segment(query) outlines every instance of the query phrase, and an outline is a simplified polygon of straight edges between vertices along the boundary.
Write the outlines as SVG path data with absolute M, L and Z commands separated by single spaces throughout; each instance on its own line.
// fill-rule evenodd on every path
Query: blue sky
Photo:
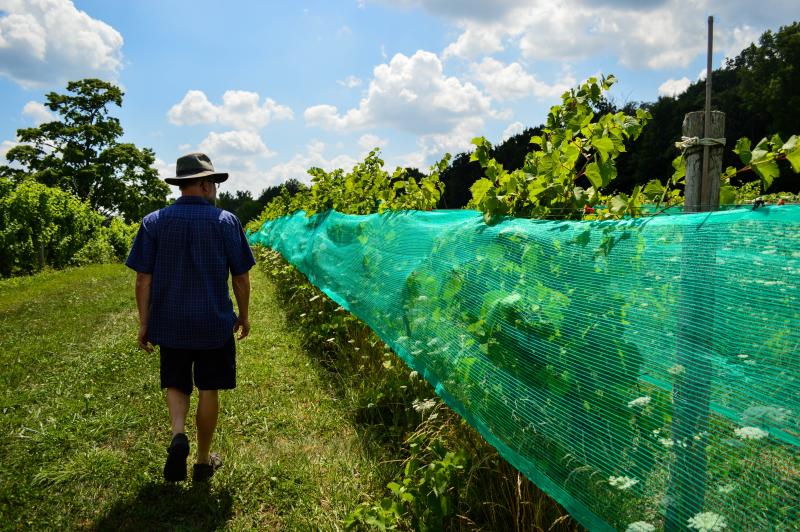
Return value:
M 482 134 L 495 143 L 525 127 L 540 124 L 563 90 L 592 75 L 614 73 L 621 81 L 611 94 L 617 102 L 648 101 L 678 92 L 701 76 L 705 66 L 706 16 L 715 15 L 715 67 L 756 39 L 763 31 L 791 23 L 798 15 L 796 0 L 593 0 L 357 0 L 296 2 L 177 0 L 0 0 L 0 156 L 16 143 L 15 130 L 50 119 L 42 104 L 48 91 L 64 92 L 67 81 L 92 76 L 115 82 L 126 91 L 122 109 L 115 112 L 125 129 L 125 140 L 154 149 L 162 176 L 173 175 L 175 158 L 190 151 L 206 151 L 218 170 L 232 173 L 225 189 L 259 191 L 292 177 L 307 181 L 307 167 L 349 168 L 373 147 L 380 146 L 388 166 L 428 166 L 447 152 L 467 151 L 470 138 Z

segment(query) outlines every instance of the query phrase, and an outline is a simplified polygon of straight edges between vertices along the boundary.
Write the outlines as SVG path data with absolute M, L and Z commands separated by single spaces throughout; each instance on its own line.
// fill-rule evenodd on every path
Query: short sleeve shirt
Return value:
M 221 346 L 231 337 L 236 319 L 228 287 L 228 277 L 243 274 L 251 269 L 255 261 L 240 222 L 233 213 L 217 208 L 200 196 L 182 196 L 172 205 L 147 215 L 143 220 L 125 265 L 138 272 L 152 274 L 148 338 L 153 344 L 186 349 L 213 349 Z

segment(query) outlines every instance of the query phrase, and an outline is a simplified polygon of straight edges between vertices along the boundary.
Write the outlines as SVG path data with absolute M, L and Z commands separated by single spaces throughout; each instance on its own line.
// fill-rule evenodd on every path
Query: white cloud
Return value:
M 758 42 L 761 32 L 756 30 L 750 26 L 746 24 L 742 26 L 734 28 L 731 32 L 725 33 L 720 44 L 720 48 L 724 55 L 723 64 L 725 59 L 733 58 L 750 45 Z
M 599 55 L 616 56 L 620 63 L 629 67 L 655 69 L 686 66 L 706 51 L 706 14 L 713 11 L 717 16 L 714 46 L 730 58 L 755 39 L 765 29 L 784 23 L 786 10 L 794 4 L 786 0 L 764 0 L 758 14 L 754 14 L 750 0 L 731 0 L 723 3 L 718 0 L 657 0 L 645 2 L 635 2 L 624 0 L 566 0 L 555 2 L 548 0 L 523 0 L 503 3 L 493 16 L 474 16 L 454 0 L 405 0 L 405 5 L 419 5 L 450 20 L 460 31 L 458 37 L 444 49 L 443 58 L 456 57 L 470 58 L 489 55 L 512 46 L 518 46 L 524 57 L 530 59 L 560 61 L 580 60 Z M 487 6 L 494 7 L 494 3 L 485 2 Z
M 439 159 L 445 152 L 453 154 L 470 151 L 472 150 L 471 140 L 483 133 L 485 124 L 483 119 L 479 117 L 470 117 L 460 121 L 449 131 L 442 133 L 435 133 L 421 136 L 418 142 L 426 162 L 432 158 Z
M 337 36 L 341 38 L 344 38 L 351 37 L 353 33 L 352 29 L 348 26 L 346 25 L 342 25 L 337 31 Z
M 524 125 L 520 122 L 517 121 L 510 124 L 506 127 L 502 134 L 501 141 L 504 141 L 510 138 L 523 132 L 524 130 Z
M 270 157 L 276 154 L 267 148 L 260 136 L 255 132 L 248 130 L 236 130 L 221 133 L 211 132 L 198 146 L 199 151 L 208 154 L 212 161 L 217 160 L 228 161 L 234 158 L 259 156 L 257 157 Z
M 487 20 L 500 19 L 519 4 L 519 0 L 493 0 L 489 3 L 485 0 L 375 0 L 380 3 L 387 4 L 393 7 L 421 7 L 435 15 L 460 20 L 466 19 Z
M 221 105 L 216 105 L 209 101 L 204 92 L 199 90 L 189 90 L 179 103 L 172 106 L 167 115 L 171 123 L 178 125 L 189 125 L 218 123 L 240 129 L 249 129 L 254 130 L 262 128 L 274 120 L 293 120 L 293 112 L 289 107 L 281 105 L 270 98 L 265 98 L 261 105 L 259 93 L 249 91 L 229 90 L 223 94 Z
M 217 120 L 218 110 L 208 99 L 203 91 L 195 90 L 189 90 L 181 101 L 181 102 L 172 106 L 167 115 L 171 123 L 178 125 L 191 125 L 213 123 Z
M 683 77 L 679 79 L 669 79 L 659 86 L 658 91 L 659 96 L 665 96 L 674 97 L 684 92 L 691 84 L 691 82 L 688 77 Z
M 421 135 L 448 132 L 465 119 L 486 116 L 492 116 L 496 113 L 491 109 L 491 100 L 471 83 L 444 75 L 442 63 L 435 53 L 419 51 L 410 57 L 397 53 L 389 63 L 376 66 L 365 97 L 361 99 L 359 106 L 340 113 L 335 106 L 325 104 L 308 107 L 304 113 L 306 124 L 332 130 L 349 131 L 377 126 L 388 127 Z
M 264 169 L 268 159 L 276 156 L 276 152 L 268 148 L 256 131 L 248 130 L 233 130 L 220 133 L 212 132 L 195 147 L 188 145 L 183 145 L 178 149 L 183 153 L 199 151 L 207 154 L 212 161 L 216 170 L 229 173 L 230 177 L 223 186 L 223 190 L 248 190 L 257 195 L 266 187 L 273 183 L 269 182 L 270 177 Z M 160 159 L 155 162 L 161 178 L 175 174 L 175 164 L 166 164 Z
M 486 57 L 481 63 L 472 63 L 471 68 L 471 76 L 481 83 L 489 94 L 498 100 L 514 100 L 532 96 L 542 99 L 558 97 L 576 83 L 575 79 L 567 74 L 559 82 L 549 85 L 539 80 L 524 70 L 522 66 L 516 62 L 506 65 L 495 59 Z
M 359 86 L 363 84 L 363 80 L 355 76 L 351 75 L 342 80 L 337 80 L 337 83 L 347 88 L 354 88 Z
M 35 127 L 43 123 L 53 121 L 54 117 L 46 106 L 41 103 L 33 101 L 29 101 L 24 105 L 22 112 L 23 115 L 28 116 L 33 120 Z
M 168 177 L 174 177 L 176 170 L 175 171 L 176 163 L 167 164 L 163 159 L 156 157 L 153 165 L 156 169 L 160 178 L 164 179 Z
M 470 24 L 464 32 L 458 37 L 456 41 L 447 46 L 443 52 L 443 58 L 457 57 L 472 58 L 483 55 L 489 55 L 503 50 L 504 48 L 502 41 L 504 30 L 498 25 L 486 27 Z
M 390 143 L 387 139 L 381 138 L 373 134 L 366 134 L 359 137 L 358 144 L 361 149 L 365 151 L 369 151 L 377 147 L 383 149 Z
M 115 79 L 122 66 L 122 52 L 123 39 L 120 33 L 106 23 L 92 18 L 84 12 L 77 9 L 70 0 L 3 0 L 0 4 L 0 74 L 4 75 L 26 88 L 62 83 L 67 80 L 91 77 Z
M 22 143 L 15 141 L 4 140 L 0 145 L 0 164 L 7 164 L 6 154 L 13 148 L 22 144 Z

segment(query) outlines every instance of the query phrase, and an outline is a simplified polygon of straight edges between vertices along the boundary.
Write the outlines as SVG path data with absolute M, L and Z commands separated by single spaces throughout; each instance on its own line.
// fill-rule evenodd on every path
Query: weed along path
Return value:
M 102 265 L 0 281 L 0 492 L 1 528 L 145 530 L 206 529 L 336 529 L 364 495 L 381 492 L 380 463 L 358 436 L 317 365 L 300 349 L 268 282 L 256 268 L 252 269 L 251 336 L 239 344 L 237 390 L 221 393 L 221 415 L 214 446 L 226 463 L 205 489 L 188 481 L 174 485 L 164 484 L 161 475 L 169 433 L 168 418 L 158 380 L 158 357 L 139 350 L 135 345 L 136 315 L 133 294 L 134 275 L 121 265 Z M 194 422 L 190 419 L 186 430 L 194 442 Z

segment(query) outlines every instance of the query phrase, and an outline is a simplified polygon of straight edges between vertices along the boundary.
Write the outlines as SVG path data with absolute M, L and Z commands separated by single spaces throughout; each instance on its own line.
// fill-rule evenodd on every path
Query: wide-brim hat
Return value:
M 166 182 L 173 185 L 180 185 L 189 181 L 202 178 L 207 179 L 212 179 L 218 183 L 225 182 L 228 178 L 228 173 L 216 172 L 208 156 L 202 153 L 192 153 L 183 156 L 177 159 L 176 168 L 176 177 L 165 178 Z

